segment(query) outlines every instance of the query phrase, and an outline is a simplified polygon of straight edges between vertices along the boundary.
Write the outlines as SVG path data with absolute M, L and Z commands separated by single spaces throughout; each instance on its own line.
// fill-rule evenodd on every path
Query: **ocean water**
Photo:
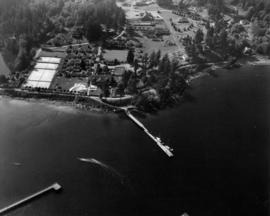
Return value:
M 185 94 L 183 101 L 177 106 L 140 119 L 154 135 L 158 135 L 169 145 L 174 148 L 175 158 L 169 158 L 135 125 L 122 115 L 85 112 L 76 110 L 70 107 L 49 105 L 4 98 L 0 98 L 0 209 L 55 182 L 59 183 L 63 188 L 60 193 L 51 192 L 13 211 L 9 215 L 146 215 L 180 215 L 186 212 L 191 216 L 196 215 L 269 215 L 269 190 L 270 98 L 270 66 L 252 66 L 230 71 L 222 70 L 213 75 L 194 80 L 191 87 Z M 103 165 L 79 161 L 77 157 L 94 159 Z

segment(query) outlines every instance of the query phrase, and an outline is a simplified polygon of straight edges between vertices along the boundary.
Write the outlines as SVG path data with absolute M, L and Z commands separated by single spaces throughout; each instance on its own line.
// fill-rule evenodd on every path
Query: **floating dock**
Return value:
M 31 200 L 52 190 L 53 191 L 57 191 L 61 189 L 62 187 L 58 183 L 54 183 L 53 185 L 46 187 L 46 188 L 35 193 L 26 197 L 27 198 L 22 199 L 19 201 L 6 207 L 2 209 L 0 209 L 0 214 L 2 214 L 6 213 L 11 210 Z
M 128 109 L 123 109 L 128 117 L 138 126 L 155 142 L 163 151 L 164 152 L 168 155 L 167 156 L 171 157 L 173 156 L 172 149 L 168 146 L 164 145 L 160 138 L 153 136 L 144 125 L 131 114 Z

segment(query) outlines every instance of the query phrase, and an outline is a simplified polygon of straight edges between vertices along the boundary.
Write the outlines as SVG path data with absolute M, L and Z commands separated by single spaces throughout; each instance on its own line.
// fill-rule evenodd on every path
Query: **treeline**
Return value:
M 2 46 L 4 57 L 12 71 L 21 71 L 26 68 L 34 54 L 33 48 L 36 47 L 52 38 L 67 34 L 77 27 L 80 28 L 82 36 L 84 36 L 90 41 L 99 40 L 102 34 L 101 24 L 102 25 L 108 28 L 112 28 L 116 31 L 122 29 L 125 23 L 125 15 L 123 11 L 117 7 L 114 0 L 94 0 L 84 1 L 81 3 L 76 3 L 75 1 L 53 0 L 0 0 L 0 39 Z

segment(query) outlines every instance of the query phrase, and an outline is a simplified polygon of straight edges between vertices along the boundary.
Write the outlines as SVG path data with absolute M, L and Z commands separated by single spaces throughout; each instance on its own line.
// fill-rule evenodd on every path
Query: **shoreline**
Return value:
M 72 108 L 72 109 L 81 111 L 88 112 L 88 111 L 98 113 L 107 113 L 112 112 L 112 111 L 104 109 L 105 108 L 96 107 L 89 105 L 77 103 L 77 104 L 72 101 L 55 100 L 51 100 L 43 98 L 32 98 L 14 97 L 2 94 L 0 96 L 0 101 L 2 98 L 7 99 L 12 99 L 20 101 L 23 101 L 31 103 L 39 103 L 39 104 L 52 106 L 59 107 L 66 107 Z M 245 56 L 239 59 L 236 63 L 239 63 L 241 67 L 244 66 L 251 66 L 270 65 L 270 58 L 269 58 L 265 56 L 257 55 L 253 55 L 255 56 Z M 211 71 L 216 71 L 219 69 L 227 69 L 223 66 L 228 62 L 218 62 L 216 63 L 212 63 L 212 65 L 201 71 L 196 72 L 191 75 L 190 74 L 186 80 L 186 82 L 189 86 L 193 81 L 206 76 L 211 76 L 211 72 L 207 71 L 207 70 L 211 69 Z M 232 69 L 228 69 L 226 70 L 231 70 L 235 68 L 230 68 Z M 110 104 L 107 105 L 110 106 Z
M 266 56 L 260 55 L 256 54 L 258 55 L 250 56 L 245 56 L 239 59 L 240 60 L 236 61 L 242 65 L 248 65 L 252 66 L 255 65 L 253 66 L 260 65 L 270 65 L 270 58 Z
M 101 108 L 97 108 L 91 107 L 90 109 L 90 106 L 86 108 L 80 108 L 79 105 L 81 104 L 74 104 L 74 102 L 65 101 L 55 100 L 50 100 L 42 98 L 39 99 L 35 98 L 29 98 L 13 97 L 5 95 L 0 95 L 0 100 L 2 99 L 6 99 L 10 100 L 19 101 L 25 102 L 30 104 L 30 103 L 48 106 L 50 107 L 61 108 L 70 108 L 74 110 L 75 111 L 80 111 L 85 112 L 89 111 L 94 113 L 109 113 L 107 110 L 107 112 L 103 109 Z
M 247 66 L 270 66 L 270 58 L 260 55 L 255 55 L 253 56 L 244 56 L 235 62 L 240 64 L 240 67 Z M 202 77 L 211 75 L 209 74 L 211 73 L 204 71 L 199 71 L 194 74 L 189 76 L 187 80 L 188 85 L 189 84 L 193 81 Z M 231 70 L 235 68 L 229 69 L 224 68 L 223 61 L 222 63 L 218 62 L 219 63 L 213 63 L 213 65 L 208 68 L 210 68 L 214 71 L 215 71 L 219 69 L 222 69 Z

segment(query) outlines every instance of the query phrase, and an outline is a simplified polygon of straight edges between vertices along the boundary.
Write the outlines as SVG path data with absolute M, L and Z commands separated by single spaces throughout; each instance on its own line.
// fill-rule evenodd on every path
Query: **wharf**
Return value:
M 1 215 L 8 212 L 9 211 L 29 201 L 52 190 L 57 191 L 61 189 L 61 185 L 57 184 L 59 183 L 55 183 L 51 185 L 52 186 L 46 187 L 46 188 L 35 193 L 26 197 L 26 198 L 20 200 L 15 203 L 8 206 L 2 209 L 0 209 L 0 215 Z
M 156 137 L 151 134 L 145 126 L 130 113 L 128 109 L 122 109 L 124 110 L 126 115 L 139 127 L 155 142 L 168 157 L 173 157 L 172 149 L 168 146 L 163 144 L 163 143 L 159 137 Z

